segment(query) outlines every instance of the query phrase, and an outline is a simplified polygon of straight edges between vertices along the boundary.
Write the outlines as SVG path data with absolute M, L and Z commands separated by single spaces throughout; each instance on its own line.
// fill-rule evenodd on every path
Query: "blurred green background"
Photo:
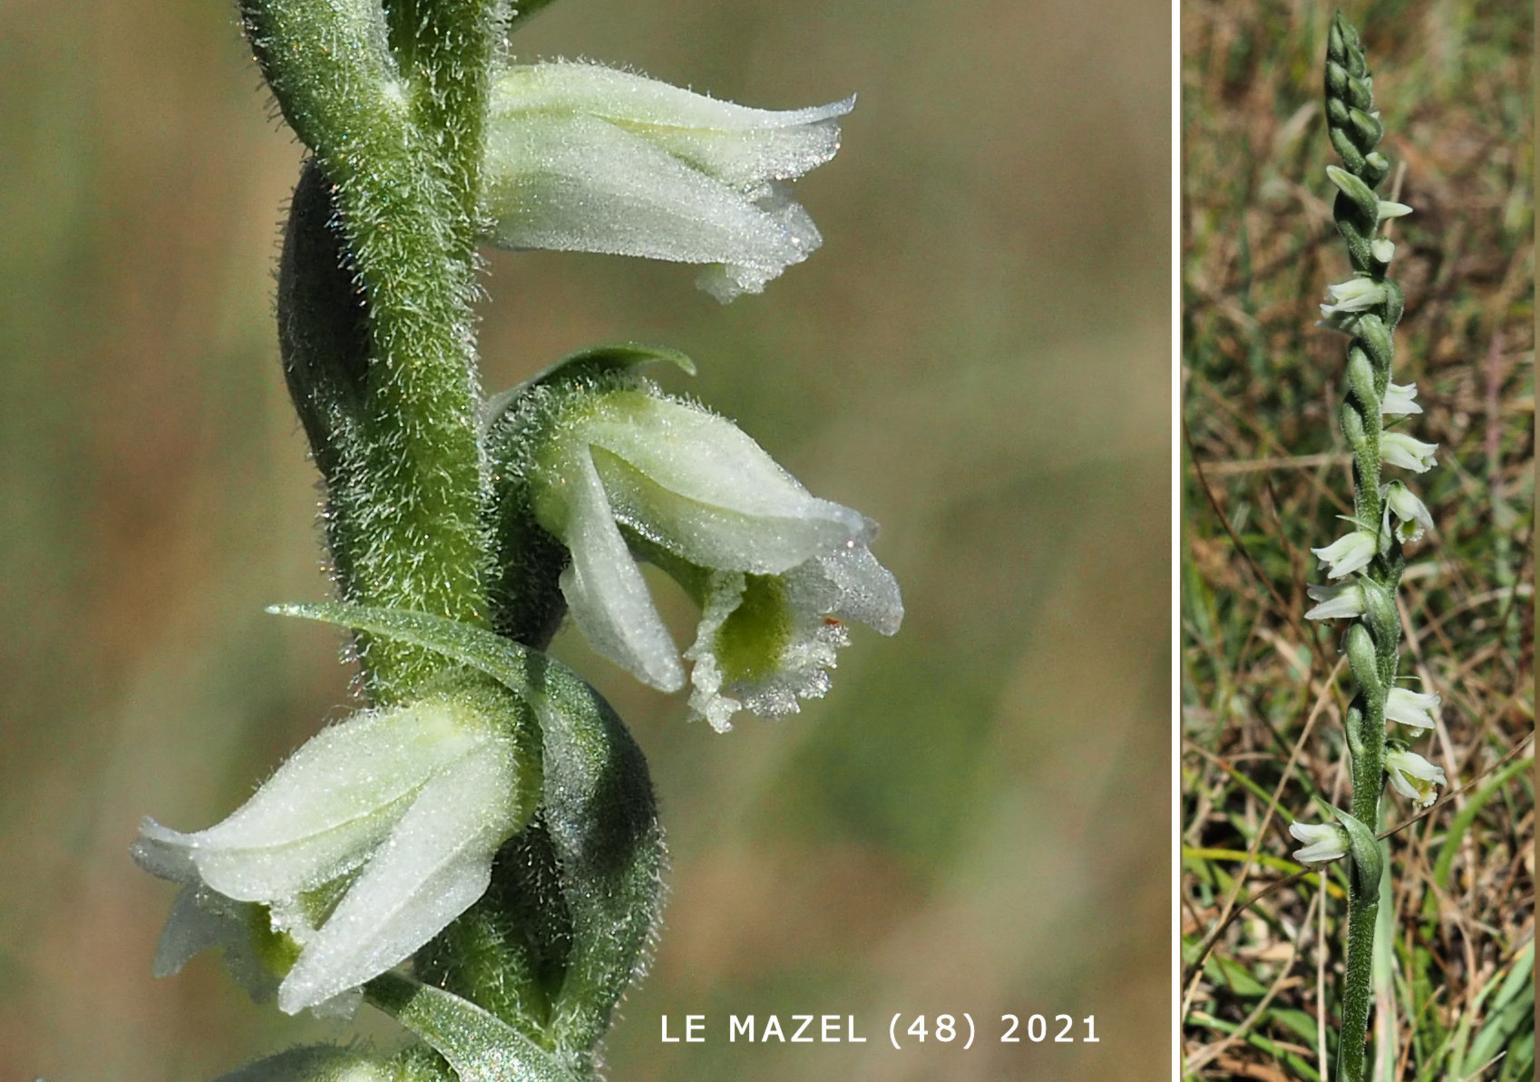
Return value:
M 683 701 L 648 693 L 565 634 L 557 647 L 612 698 L 648 753 L 672 842 L 671 902 L 653 973 L 629 999 L 609 1044 L 614 1079 L 1161 1079 L 1169 1067 L 1168 379 L 1169 31 L 1166 5 L 1109 0 L 1088 30 L 1083 5 L 792 0 L 774 5 L 563 0 L 518 36 L 522 57 L 590 56 L 755 105 L 795 107 L 860 92 L 841 156 L 799 188 L 828 239 L 822 252 L 759 296 L 722 308 L 692 287 L 692 269 L 578 255 L 493 255 L 482 339 L 487 388 L 500 390 L 577 346 L 628 337 L 677 345 L 697 358 L 700 378 L 663 377 L 737 420 L 817 493 L 859 507 L 886 527 L 875 549 L 903 583 L 909 618 L 894 641 L 857 631 L 828 698 L 783 723 L 747 722 L 727 737 L 685 723 Z M 0 1078 L 197 1081 L 294 1042 L 355 1031 L 252 1006 L 209 956 L 162 983 L 148 969 L 172 890 L 134 869 L 126 852 L 141 814 L 190 829 L 224 816 L 297 744 L 351 701 L 334 634 L 262 614 L 266 602 L 321 598 L 315 479 L 278 373 L 271 302 L 279 216 L 296 174 L 299 145 L 274 121 L 227 2 L 76 3 L 12 0 L 0 7 L 0 305 L 5 393 L 0 396 L 0 618 Z M 891 1052 L 879 1034 L 896 1011 L 970 1011 L 991 1030 L 1001 1012 L 1097 1014 L 1100 1043 Z M 659 1013 L 774 1011 L 857 1013 L 872 1042 L 851 1048 L 659 1045 Z M 364 1014 L 363 1032 L 392 1041 L 392 1027 Z M 682 634 L 684 606 L 664 592 Z

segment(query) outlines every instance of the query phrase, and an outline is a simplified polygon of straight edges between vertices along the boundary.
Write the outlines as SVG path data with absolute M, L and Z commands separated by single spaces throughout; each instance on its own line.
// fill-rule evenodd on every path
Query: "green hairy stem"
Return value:
M 1382 536 L 1381 458 L 1382 404 L 1390 378 L 1394 352 L 1392 334 L 1403 312 L 1400 291 L 1388 276 L 1389 262 L 1378 258 L 1372 244 L 1381 229 L 1376 189 L 1390 172 L 1389 162 L 1377 148 L 1383 130 L 1375 112 L 1371 78 L 1357 31 L 1338 14 L 1330 28 L 1325 74 L 1325 98 L 1329 138 L 1348 175 L 1334 201 L 1333 214 L 1355 273 L 1385 287 L 1385 299 L 1352 319 L 1347 357 L 1347 393 L 1340 409 L 1340 425 L 1353 453 L 1354 515 L 1361 527 Z M 1391 529 L 1386 546 L 1362 574 L 1366 613 L 1346 632 L 1345 649 L 1357 687 L 1346 717 L 1352 783 L 1351 816 L 1372 830 L 1378 827 L 1386 738 L 1385 702 L 1398 670 L 1400 634 L 1394 599 L 1404 564 L 1400 543 Z M 1355 875 L 1350 877 L 1347 947 L 1338 1052 L 1338 1079 L 1356 1082 L 1364 1078 L 1369 1011 L 1372 1000 L 1373 950 L 1381 867 L 1365 876 L 1360 852 L 1354 851 Z
M 369 698 L 380 704 L 406 700 L 447 669 L 467 669 L 537 705 L 546 791 L 538 815 L 498 856 L 487 895 L 420 953 L 414 968 L 438 988 L 387 975 L 370 982 L 366 997 L 428 1042 L 397 1057 L 392 1068 L 410 1079 L 572 1079 L 589 1076 L 614 1005 L 642 967 L 657 914 L 664 851 L 645 762 L 620 720 L 584 683 L 515 645 L 543 648 L 563 612 L 554 581 L 565 554 L 523 511 L 499 441 L 483 445 L 472 314 L 486 101 L 507 26 L 544 4 L 513 10 L 486 0 L 410 0 L 384 8 L 371 0 L 243 0 L 244 25 L 283 114 L 311 151 L 292 200 L 279 279 L 279 336 L 285 376 L 327 491 L 326 537 L 347 619 L 330 615 L 356 632 Z
M 488 558 L 480 508 L 484 481 L 476 423 L 477 381 L 473 324 L 475 207 L 481 132 L 495 24 L 487 5 L 447 3 L 421 7 L 422 38 L 450 37 L 455 48 L 413 49 L 411 67 L 403 71 L 383 9 L 367 0 L 244 0 L 243 15 L 249 38 L 286 119 L 314 154 L 330 194 L 349 269 L 364 301 L 363 366 L 353 365 L 351 438 L 335 449 L 347 474 L 331 507 L 333 537 L 354 541 L 335 556 L 350 600 L 432 612 L 483 624 L 487 609 L 481 585 Z M 372 694 L 381 702 L 401 699 L 443 667 L 437 659 L 412 648 L 370 642 L 362 655 Z M 324 259 L 313 193 L 301 193 L 310 241 L 294 241 Z M 290 271 L 323 279 L 325 266 Z

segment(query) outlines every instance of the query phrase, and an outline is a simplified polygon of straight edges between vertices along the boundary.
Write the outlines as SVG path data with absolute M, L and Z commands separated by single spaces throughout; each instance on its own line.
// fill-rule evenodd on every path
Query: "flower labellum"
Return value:
M 1314 585 L 1306 587 L 1308 596 L 1319 603 L 1305 613 L 1305 619 L 1318 620 L 1361 616 L 1365 610 L 1365 601 L 1362 586 L 1356 582 L 1332 585 Z
M 1416 753 L 1401 749 L 1390 749 L 1385 752 L 1384 764 L 1391 786 L 1395 791 L 1421 808 L 1429 807 L 1437 799 L 1437 787 L 1447 783 L 1443 770 Z
M 632 552 L 658 565 L 690 593 L 703 610 L 695 641 L 684 656 L 692 665 L 692 710 L 723 732 L 741 707 L 769 717 L 796 711 L 798 699 L 824 695 L 837 648 L 847 643 L 846 621 L 860 621 L 889 636 L 897 631 L 903 611 L 896 581 L 868 550 L 876 527 L 856 511 L 811 495 L 735 425 L 700 408 L 637 389 L 617 389 L 576 399 L 535 457 L 530 479 L 537 521 L 570 549 L 571 563 L 559 581 L 575 621 L 594 647 L 656 688 L 676 691 L 685 681 L 679 653 L 655 609 Z
M 1341 858 L 1348 853 L 1348 838 L 1343 828 L 1333 824 L 1310 824 L 1297 821 L 1289 825 L 1289 833 L 1304 845 L 1293 853 L 1294 858 L 1301 863 L 1327 863 Z
M 1424 442 L 1399 432 L 1383 432 L 1380 437 L 1381 458 L 1387 464 L 1404 468 L 1420 473 L 1427 471 L 1436 465 L 1437 444 Z
M 493 240 L 501 246 L 617 254 L 712 266 L 701 277 L 700 286 L 725 303 L 741 293 L 758 293 L 787 267 L 803 260 L 822 243 L 809 215 L 785 193 L 787 184 L 832 158 L 840 146 L 838 120 L 853 108 L 853 98 L 817 107 L 786 111 L 754 109 L 715 99 L 634 74 L 589 63 L 560 62 L 510 67 L 494 82 L 483 173 Z
M 1356 530 L 1338 539 L 1330 545 L 1312 550 L 1323 566 L 1328 568 L 1328 578 L 1339 579 L 1362 569 L 1370 564 L 1378 552 L 1378 540 L 1374 533 L 1364 530 Z
M 403 961 L 473 903 L 486 890 L 493 853 L 528 817 L 535 795 L 532 780 L 521 776 L 509 717 L 513 708 L 508 696 L 479 687 L 436 693 L 414 704 L 365 712 L 311 737 L 239 810 L 211 828 L 186 835 L 145 819 L 133 851 L 136 861 L 153 874 L 187 884 L 197 908 L 254 915 L 261 906 L 270 911 L 271 931 L 286 933 L 299 952 L 271 969 L 288 969 L 278 989 L 278 1005 L 289 1014 L 323 1003 Z M 179 900 L 165 935 L 179 958 L 207 935 L 196 930 L 194 912 Z
M 1401 688 L 1394 688 L 1389 691 L 1385 706 L 1385 715 L 1388 720 L 1414 728 L 1430 730 L 1434 728 L 1441 703 L 1440 696 L 1432 693 L 1419 693 Z

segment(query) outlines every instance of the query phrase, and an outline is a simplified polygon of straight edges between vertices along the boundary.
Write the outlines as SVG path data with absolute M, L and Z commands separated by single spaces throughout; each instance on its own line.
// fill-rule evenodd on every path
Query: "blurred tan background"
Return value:
M 828 239 L 822 252 L 759 296 L 723 308 L 693 289 L 691 269 L 554 253 L 492 257 L 483 338 L 487 387 L 499 390 L 577 346 L 628 337 L 674 344 L 697 358 L 700 378 L 663 377 L 738 421 L 817 493 L 857 506 L 885 526 L 876 550 L 903 583 L 909 618 L 894 641 L 858 630 L 828 698 L 784 723 L 746 723 L 727 737 L 684 723 L 683 702 L 646 692 L 564 635 L 557 647 L 610 695 L 648 753 L 673 845 L 672 897 L 656 966 L 612 1033 L 614 1079 L 1163 1079 L 1169 1065 L 1168 14 L 1165 4 L 1109 0 L 1088 27 L 1084 5 L 983 0 L 977 4 L 563 0 L 519 35 L 521 56 L 590 56 L 755 105 L 792 107 L 860 93 L 840 157 L 799 188 Z M 0 620 L 0 1078 L 197 1082 L 291 1043 L 358 1032 L 252 1006 L 209 955 L 172 980 L 152 981 L 149 961 L 173 892 L 133 868 L 126 851 L 142 813 L 191 829 L 227 814 L 290 749 L 349 704 L 334 635 L 262 614 L 266 602 L 321 598 L 314 476 L 278 374 L 271 303 L 276 237 L 300 147 L 273 121 L 227 2 L 52 3 L 12 0 L 0 8 L 0 366 Z M 892 1011 L 1097 1014 L 1099 1046 L 1023 1045 L 892 1053 L 879 1035 Z M 856 1013 L 872 1042 L 850 1048 L 659 1045 L 659 1013 L 775 1011 Z M 372 1018 L 360 1030 L 393 1041 L 392 1027 Z

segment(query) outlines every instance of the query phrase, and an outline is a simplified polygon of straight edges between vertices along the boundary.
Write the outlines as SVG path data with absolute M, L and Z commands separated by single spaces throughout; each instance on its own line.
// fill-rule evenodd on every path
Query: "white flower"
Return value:
M 1384 302 L 1388 296 L 1385 284 L 1365 277 L 1355 277 L 1344 282 L 1329 285 L 1327 289 L 1328 303 L 1320 306 L 1323 316 L 1329 319 L 1340 314 L 1363 312 Z
M 366 712 L 320 732 L 293 754 L 241 808 L 212 828 L 185 835 L 145 819 L 133 855 L 148 872 L 189 885 L 168 923 L 162 968 L 173 970 L 210 937 L 198 924 L 197 910 L 252 919 L 246 902 L 270 909 L 272 931 L 286 933 L 301 949 L 278 989 L 278 1005 L 289 1014 L 325 1002 L 403 961 L 485 892 L 493 853 L 519 827 L 531 795 L 519 777 L 507 724 L 469 695 L 441 693 L 409 706 Z M 313 912 L 317 898 L 336 906 L 323 914 Z
M 1394 258 L 1395 244 L 1386 237 L 1378 237 L 1371 242 L 1371 253 L 1378 262 L 1388 264 Z
M 1382 461 L 1389 465 L 1405 468 L 1419 473 L 1425 472 L 1436 465 L 1437 444 L 1424 442 L 1399 432 L 1383 432 L 1380 437 L 1380 448 Z
M 717 100 L 637 75 L 586 63 L 561 62 L 510 67 L 494 83 L 483 174 L 494 239 L 502 246 L 606 253 L 715 266 L 702 275 L 701 286 L 720 300 L 761 291 L 767 282 L 817 249 L 822 239 L 808 214 L 785 193 L 787 184 L 832 158 L 839 147 L 838 119 L 852 110 L 854 99 L 793 111 L 766 111 Z
M 1293 853 L 1294 858 L 1302 863 L 1325 863 L 1339 859 L 1348 853 L 1348 839 L 1345 829 L 1333 824 L 1310 824 L 1297 821 L 1289 825 L 1289 832 L 1296 840 L 1306 844 Z
M 1387 485 L 1384 496 L 1386 520 L 1393 514 L 1397 520 L 1396 535 L 1403 543 L 1415 542 L 1420 539 L 1426 531 L 1433 531 L 1434 524 L 1427 506 L 1401 482 L 1397 481 Z
M 1362 586 L 1357 582 L 1331 585 L 1314 585 L 1306 587 L 1308 596 L 1319 603 L 1304 614 L 1306 619 L 1319 620 L 1347 617 L 1357 617 L 1365 612 L 1365 604 Z
M 1381 410 L 1384 415 L 1401 416 L 1423 413 L 1422 407 L 1415 402 L 1418 392 L 1415 383 L 1401 384 L 1388 382 L 1381 404 Z
M 847 641 L 841 621 L 855 619 L 892 635 L 903 617 L 897 584 L 866 548 L 875 526 L 851 509 L 813 497 L 733 424 L 704 410 L 636 390 L 616 390 L 586 399 L 555 425 L 549 444 L 537 455 L 530 477 L 537 520 L 571 550 L 571 563 L 559 580 L 575 621 L 595 648 L 655 687 L 672 692 L 685 683 L 679 654 L 656 612 L 631 550 L 657 564 L 693 594 L 702 608 L 700 627 L 686 658 L 694 663 L 692 708 L 720 731 L 730 727 L 729 717 L 742 706 L 768 716 L 794 711 L 797 698 L 823 695 L 836 648 Z
M 1437 798 L 1436 787 L 1446 784 L 1445 774 L 1440 768 L 1421 756 L 1408 750 L 1390 749 L 1385 752 L 1384 765 L 1392 788 L 1398 793 L 1423 808 L 1430 806 Z
M 1385 715 L 1388 720 L 1419 729 L 1431 729 L 1435 727 L 1438 711 L 1441 705 L 1440 696 L 1432 693 L 1419 693 L 1401 688 L 1394 688 L 1389 691 L 1385 706 Z
M 1413 213 L 1413 207 L 1402 203 L 1382 200 L 1377 203 L 1377 213 L 1380 221 L 1401 217 Z
M 1369 565 L 1378 552 L 1378 540 L 1374 533 L 1364 530 L 1356 530 L 1339 538 L 1328 546 L 1311 549 L 1320 561 L 1321 566 L 1329 568 L 1328 577 L 1332 579 L 1340 579 Z

